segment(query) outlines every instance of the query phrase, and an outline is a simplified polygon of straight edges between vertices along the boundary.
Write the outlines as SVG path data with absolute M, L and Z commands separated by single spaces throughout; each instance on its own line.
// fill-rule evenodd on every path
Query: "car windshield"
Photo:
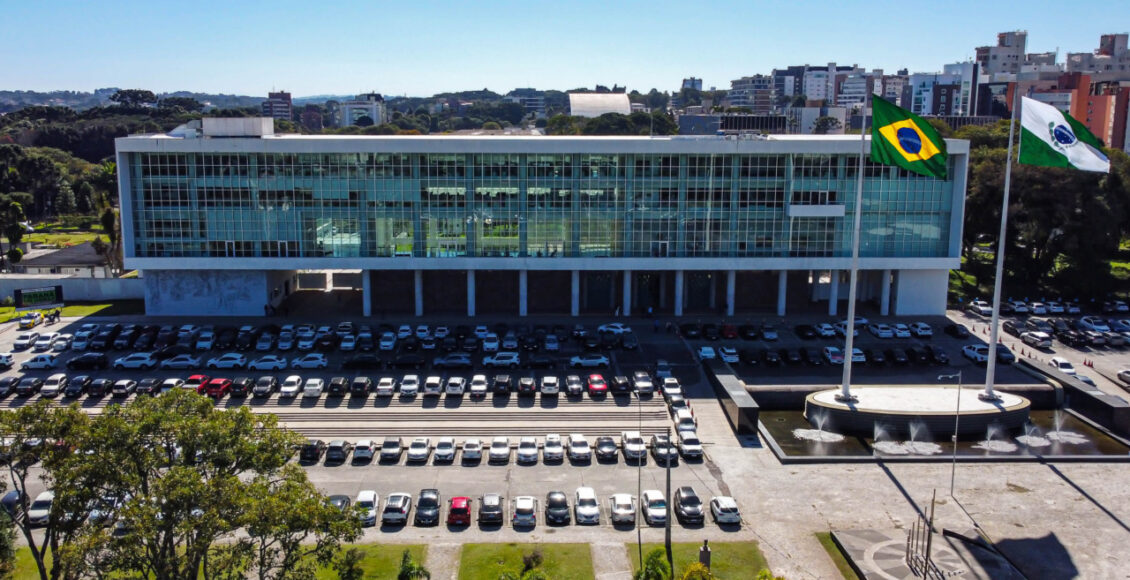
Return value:
M 430 496 L 424 496 L 419 499 L 418 504 L 418 508 L 432 508 L 437 507 L 438 503 L 436 497 L 428 495 Z
M 517 507 L 515 512 L 519 515 L 529 515 L 533 513 L 533 509 L 530 507 Z
M 593 498 L 582 498 L 576 503 L 580 507 L 596 507 L 596 500 Z
M 401 445 L 397 442 L 384 442 L 382 446 L 382 448 L 387 449 L 398 449 Z
M 701 501 L 696 495 L 692 495 L 683 498 L 682 503 L 688 506 L 697 506 L 701 505 Z
M 52 500 L 36 500 L 30 507 L 31 510 L 48 509 L 52 504 Z
M 664 500 L 652 500 L 648 502 L 648 507 L 652 509 L 666 509 L 666 504 Z
M 365 509 L 372 509 L 373 507 L 373 503 L 369 501 L 359 501 L 357 504 L 358 507 Z
M 547 500 L 548 507 L 553 508 L 559 508 L 566 507 L 567 505 L 565 498 L 562 496 L 552 496 Z

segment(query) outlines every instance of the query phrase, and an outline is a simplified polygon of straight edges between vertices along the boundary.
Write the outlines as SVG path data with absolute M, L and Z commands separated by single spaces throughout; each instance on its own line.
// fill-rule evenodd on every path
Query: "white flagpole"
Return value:
M 851 402 L 858 400 L 850 391 L 855 322 L 856 291 L 859 263 L 859 249 L 861 226 L 861 217 L 863 208 L 864 158 L 867 148 L 867 113 L 868 97 L 873 97 L 868 90 L 863 97 L 860 148 L 860 153 L 857 166 L 857 183 L 852 240 L 852 252 L 848 300 L 847 323 L 846 327 L 842 385 L 841 393 L 837 395 L 836 400 Z M 831 284 L 838 284 L 838 279 L 832 279 Z
M 1018 81 L 1015 86 L 1006 162 L 1006 169 L 1002 202 L 1000 230 L 996 250 L 997 256 L 991 322 L 986 367 L 986 377 L 985 390 L 978 396 L 983 400 L 999 400 L 999 396 L 994 393 L 993 389 L 995 376 L 999 318 L 1004 266 L 1009 202 L 1013 144 L 1015 127 L 1021 122 L 1020 113 L 1020 86 Z

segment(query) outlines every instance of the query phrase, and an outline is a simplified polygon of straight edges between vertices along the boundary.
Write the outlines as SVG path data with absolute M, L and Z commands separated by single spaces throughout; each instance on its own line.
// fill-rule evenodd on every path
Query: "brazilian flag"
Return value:
M 932 126 L 920 117 L 881 98 L 875 96 L 872 100 L 873 116 L 871 138 L 871 161 L 883 165 L 894 165 L 922 175 L 945 179 L 947 175 L 947 155 L 945 141 Z

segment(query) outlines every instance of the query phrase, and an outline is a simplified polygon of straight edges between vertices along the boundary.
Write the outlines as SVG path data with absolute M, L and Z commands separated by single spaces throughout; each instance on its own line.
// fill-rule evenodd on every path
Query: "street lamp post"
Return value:
M 960 413 L 960 406 L 962 383 L 962 370 L 954 374 L 939 375 L 936 380 L 942 380 L 957 379 L 957 395 L 955 409 L 955 425 L 954 432 L 952 436 L 953 450 L 951 470 L 951 477 L 950 496 L 954 497 L 955 478 L 958 440 L 958 436 Z
M 637 541 L 639 561 L 639 565 L 642 570 L 644 563 L 642 556 L 642 526 L 639 525 L 639 522 L 635 522 L 637 530 Z M 642 460 L 637 460 L 637 491 L 636 502 L 639 502 L 642 494 Z M 635 395 L 637 400 L 638 418 L 638 432 L 642 434 L 642 397 L 637 389 Z

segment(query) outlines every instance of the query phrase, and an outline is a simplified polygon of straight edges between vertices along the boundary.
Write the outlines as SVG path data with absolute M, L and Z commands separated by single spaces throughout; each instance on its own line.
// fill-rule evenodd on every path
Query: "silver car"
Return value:
M 635 524 L 636 510 L 634 499 L 630 494 L 624 493 L 619 493 L 611 496 L 609 501 L 612 524 Z

